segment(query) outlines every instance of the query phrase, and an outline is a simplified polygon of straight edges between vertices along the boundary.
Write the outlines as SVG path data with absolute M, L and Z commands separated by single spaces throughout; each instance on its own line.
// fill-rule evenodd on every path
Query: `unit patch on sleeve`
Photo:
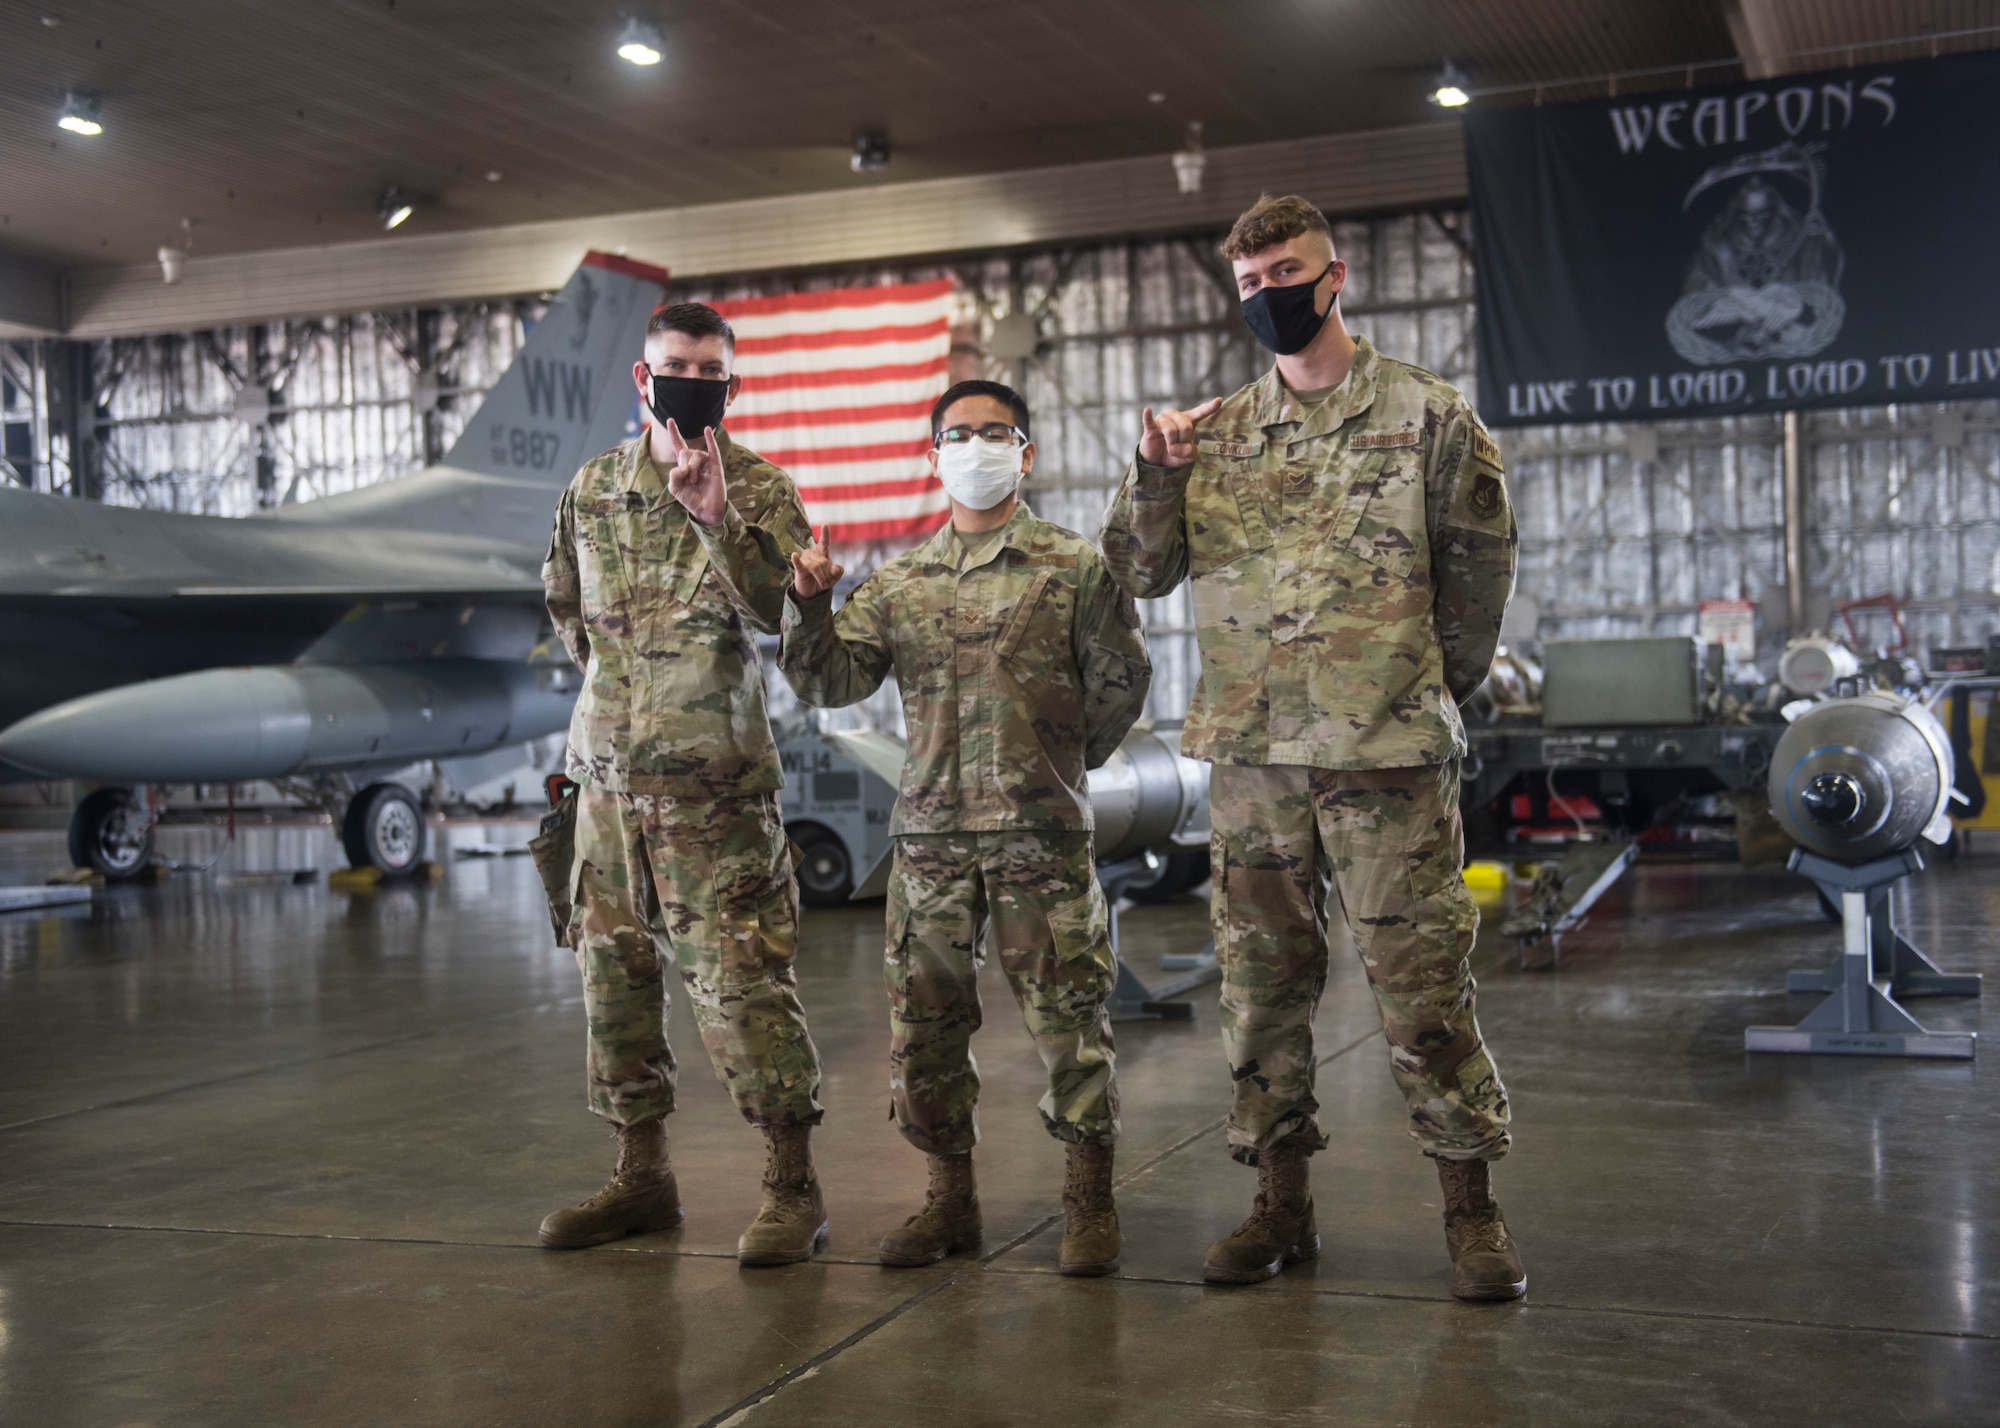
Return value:
M 1476 477 L 1467 498 L 1468 504 L 1474 513 L 1483 518 L 1491 518 L 1500 512 L 1503 499 L 1503 488 L 1499 477 L 1482 470 Z

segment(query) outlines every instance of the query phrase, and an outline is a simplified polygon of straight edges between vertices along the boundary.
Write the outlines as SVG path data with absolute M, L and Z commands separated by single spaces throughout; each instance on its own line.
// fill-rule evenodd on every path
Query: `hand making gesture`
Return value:
M 669 491 L 699 524 L 712 527 L 723 520 L 728 500 L 723 461 L 713 428 L 705 428 L 705 448 L 692 445 L 683 438 L 674 421 L 669 419 L 664 430 L 675 462 L 665 477 Z
M 1189 410 L 1164 409 L 1156 416 L 1150 406 L 1143 411 L 1143 430 L 1138 449 L 1139 458 L 1148 464 L 1176 468 L 1192 465 L 1197 453 L 1195 426 L 1215 412 L 1221 404 L 1221 398 L 1212 398 Z
M 810 542 L 803 550 L 793 553 L 790 557 L 794 573 L 794 590 L 796 598 L 802 601 L 833 589 L 845 569 L 830 558 L 830 526 L 822 526 L 817 542 Z

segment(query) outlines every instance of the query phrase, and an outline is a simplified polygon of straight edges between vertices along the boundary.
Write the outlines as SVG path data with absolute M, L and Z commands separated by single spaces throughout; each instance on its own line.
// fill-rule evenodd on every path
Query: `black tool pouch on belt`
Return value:
M 571 886 L 574 863 L 578 794 L 574 785 L 569 785 L 541 821 L 539 835 L 528 844 L 530 854 L 545 887 L 556 941 L 561 947 L 569 944 L 568 927 L 572 913 Z

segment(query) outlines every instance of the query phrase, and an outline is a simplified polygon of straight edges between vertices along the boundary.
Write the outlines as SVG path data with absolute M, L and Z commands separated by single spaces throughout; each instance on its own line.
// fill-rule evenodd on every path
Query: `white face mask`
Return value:
M 1017 486 L 1022 474 L 1024 447 L 975 439 L 962 443 L 948 443 L 937 449 L 937 474 L 946 491 L 954 500 L 971 509 L 987 510 L 1002 502 Z

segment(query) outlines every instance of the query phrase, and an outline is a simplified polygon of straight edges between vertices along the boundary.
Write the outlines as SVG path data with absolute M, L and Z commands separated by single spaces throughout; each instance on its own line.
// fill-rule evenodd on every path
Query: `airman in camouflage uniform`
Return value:
M 1261 1171 L 1257 1210 L 1236 1235 L 1211 1248 L 1205 1274 L 1213 1282 L 1254 1282 L 1317 1252 L 1305 1157 L 1329 1144 L 1316 1118 L 1312 1021 L 1327 974 L 1329 899 L 1343 917 L 1377 1002 L 1414 1140 L 1440 1166 L 1456 1292 L 1467 1298 L 1515 1297 L 1526 1279 L 1490 1192 L 1486 1165 L 1509 1148 L 1508 1098 L 1478 1029 L 1468 962 L 1478 918 L 1463 881 L 1458 767 L 1467 745 L 1457 706 L 1485 679 L 1514 575 L 1517 536 L 1497 447 L 1456 389 L 1347 335 L 1334 299 L 1345 274 L 1323 217 L 1302 199 L 1263 200 L 1239 220 L 1222 252 L 1234 262 L 1251 328 L 1280 356 L 1274 370 L 1226 399 L 1154 418 L 1102 529 L 1106 563 L 1132 595 L 1159 598 L 1190 578 L 1203 672 L 1185 725 L 1184 753 L 1212 762 L 1212 920 L 1223 974 L 1222 1023 L 1235 1093 L 1227 1134 L 1234 1155 Z
M 786 610 L 780 667 L 802 700 L 821 706 L 845 706 L 870 695 L 893 669 L 899 681 L 910 739 L 891 828 L 895 852 L 889 891 L 886 967 L 892 1020 L 891 1102 L 900 1133 L 929 1157 L 933 1185 L 924 1210 L 882 1244 L 883 1264 L 924 1264 L 981 1242 L 971 1165 L 979 1081 L 968 1042 L 982 1019 L 976 984 L 984 923 L 1049 1075 L 1039 1109 L 1049 1132 L 1069 1145 L 1063 1273 L 1106 1274 L 1117 1266 L 1118 1236 L 1109 1178 L 1119 1120 L 1108 999 L 1117 978 L 1103 895 L 1095 874 L 1086 772 L 1112 754 L 1142 709 L 1152 673 L 1133 601 L 1112 582 L 1097 551 L 1086 540 L 1036 517 L 1012 492 L 1032 456 L 1026 407 L 1010 388 L 977 381 L 947 391 L 932 415 L 940 450 L 933 453 L 954 504 L 954 522 L 871 575 L 832 613 L 830 567 L 810 554 Z M 1005 496 L 980 508 L 962 500 L 954 465 L 985 457 L 1006 468 Z
M 643 435 L 586 463 L 560 498 L 544 579 L 551 618 L 585 681 L 571 724 L 566 771 L 579 786 L 569 934 L 583 975 L 588 1021 L 589 1105 L 615 1127 L 621 1149 L 614 1181 L 584 1205 L 550 1215 L 541 1229 L 544 1244 L 567 1249 L 680 1222 L 680 1203 L 666 1154 L 664 1117 L 674 1109 L 676 1061 L 665 1039 L 666 966 L 677 966 L 711 1061 L 744 1118 L 763 1129 L 771 1145 L 763 1208 L 738 1248 L 745 1264 L 804 1260 L 825 1237 L 825 1207 L 810 1163 L 809 1128 L 821 1120 L 819 1064 L 795 987 L 798 897 L 775 793 L 782 785 L 752 632 L 777 632 L 793 553 L 811 535 L 795 488 L 783 471 L 710 428 L 699 446 L 682 440 L 673 410 L 697 429 L 716 420 L 735 387 L 728 373 L 732 335 L 717 313 L 688 303 L 655 314 L 635 377 L 657 420 Z

